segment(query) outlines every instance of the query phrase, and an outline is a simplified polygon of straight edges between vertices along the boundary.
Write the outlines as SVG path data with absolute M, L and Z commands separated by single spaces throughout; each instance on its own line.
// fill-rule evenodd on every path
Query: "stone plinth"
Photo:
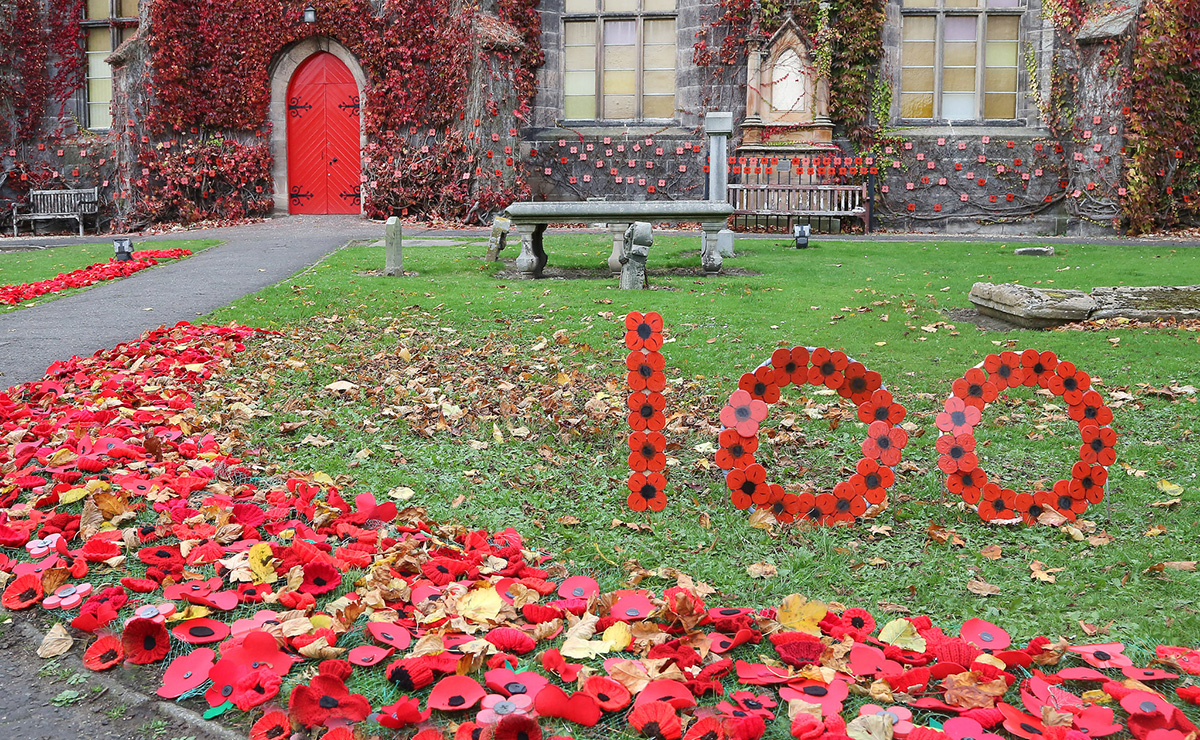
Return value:
M 1089 294 L 1075 290 L 1042 290 L 1015 284 L 996 284 L 981 282 L 974 284 L 968 297 L 981 313 L 1027 328 L 1045 328 L 1088 319 L 1097 306 L 1097 302 Z

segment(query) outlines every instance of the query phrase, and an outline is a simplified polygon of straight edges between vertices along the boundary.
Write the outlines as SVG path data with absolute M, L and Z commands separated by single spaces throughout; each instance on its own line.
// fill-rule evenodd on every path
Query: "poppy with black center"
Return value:
M 151 619 L 135 618 L 126 624 L 122 637 L 122 643 L 129 662 L 140 665 L 156 662 L 165 658 L 170 649 L 168 632 L 163 624 Z
M 251 726 L 249 740 L 281 740 L 291 735 L 292 730 L 290 721 L 286 713 L 279 711 L 268 712 Z
M 501 718 L 493 731 L 493 740 L 542 740 L 543 734 L 539 724 L 533 718 L 526 715 L 509 714 Z

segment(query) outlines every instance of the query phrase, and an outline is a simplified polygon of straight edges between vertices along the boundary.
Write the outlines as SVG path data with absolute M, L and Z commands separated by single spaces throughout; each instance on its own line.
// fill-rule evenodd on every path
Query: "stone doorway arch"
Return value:
M 289 84 L 296 69 L 309 57 L 320 52 L 331 53 L 344 63 L 350 71 L 358 87 L 360 101 L 365 104 L 366 77 L 357 59 L 343 44 L 330 37 L 316 36 L 299 41 L 281 51 L 272 64 L 270 71 L 270 97 L 269 118 L 272 128 L 270 144 L 273 159 L 274 207 L 276 212 L 288 213 L 288 176 L 287 135 L 287 96 Z M 360 150 L 366 146 L 365 131 L 362 127 L 360 115 Z

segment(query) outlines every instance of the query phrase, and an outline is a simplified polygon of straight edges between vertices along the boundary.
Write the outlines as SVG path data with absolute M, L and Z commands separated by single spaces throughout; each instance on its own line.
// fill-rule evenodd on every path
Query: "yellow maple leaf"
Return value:
M 878 639 L 883 643 L 895 645 L 903 649 L 921 652 L 926 650 L 926 640 L 918 634 L 915 627 L 907 619 L 899 618 L 886 624 L 880 632 Z
M 619 651 L 624 650 L 628 648 L 633 638 L 628 624 L 624 622 L 617 622 L 605 630 L 602 636 L 603 641 L 608 643 L 614 651 Z
M 278 576 L 272 564 L 273 556 L 271 545 L 263 541 L 249 548 L 249 564 L 255 584 L 274 583 L 278 580 Z
M 792 594 L 785 598 L 777 613 L 777 619 L 784 628 L 816 635 L 822 634 L 818 624 L 826 615 L 828 611 L 826 604 L 815 600 L 810 601 L 798 594 Z
M 490 624 L 495 622 L 504 604 L 494 587 L 490 586 L 474 589 L 458 600 L 457 609 L 460 616 L 469 621 L 479 624 Z

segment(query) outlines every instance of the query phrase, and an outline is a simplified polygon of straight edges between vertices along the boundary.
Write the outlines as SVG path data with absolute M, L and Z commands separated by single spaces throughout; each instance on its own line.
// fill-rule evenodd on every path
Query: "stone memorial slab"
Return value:
M 1045 328 L 1088 319 L 1092 311 L 1097 308 L 1097 303 L 1089 294 L 1076 290 L 1044 290 L 1011 283 L 999 284 L 976 282 L 970 291 L 969 299 L 981 313 L 1027 328 Z

